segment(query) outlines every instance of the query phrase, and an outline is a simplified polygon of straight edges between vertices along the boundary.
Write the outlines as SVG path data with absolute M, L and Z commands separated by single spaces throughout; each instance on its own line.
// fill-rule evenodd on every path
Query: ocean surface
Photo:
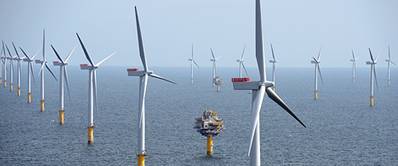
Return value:
M 307 126 L 305 129 L 269 98 L 265 98 L 261 114 L 261 157 L 263 165 L 384 165 L 389 166 L 398 164 L 398 70 L 392 70 L 392 85 L 387 87 L 385 67 L 377 69 L 379 87 L 376 91 L 376 108 L 369 108 L 369 68 L 358 68 L 358 81 L 352 84 L 350 68 L 322 68 L 324 82 L 320 87 L 320 100 L 313 101 L 313 68 L 277 68 L 277 91 Z M 138 78 L 127 76 L 126 68 L 104 66 L 97 71 L 98 83 L 98 111 L 94 113 L 95 129 L 95 144 L 87 145 L 88 79 L 88 72 L 79 70 L 78 66 L 69 66 L 71 89 L 71 99 L 66 98 L 64 127 L 58 124 L 58 84 L 47 73 L 46 80 L 46 110 L 42 114 L 39 110 L 39 81 L 36 67 L 35 74 L 36 80 L 33 86 L 33 104 L 26 104 L 26 66 L 23 67 L 21 98 L 14 93 L 10 93 L 8 89 L 0 88 L 0 165 L 107 165 L 136 165 L 138 92 Z M 220 68 L 219 72 L 224 81 L 221 92 L 217 93 L 211 85 L 210 68 L 201 68 L 195 79 L 195 85 L 190 84 L 190 72 L 188 68 L 153 68 L 157 73 L 176 81 L 177 85 L 154 79 L 149 79 L 146 107 L 146 139 L 147 151 L 146 164 L 150 166 L 184 166 L 197 165 L 210 166 L 249 165 L 248 151 L 250 131 L 250 104 L 251 96 L 248 91 L 234 91 L 230 79 L 238 74 L 235 68 Z M 194 119 L 199 116 L 206 107 L 216 110 L 225 123 L 225 131 L 214 139 L 214 154 L 212 158 L 206 157 L 206 139 L 193 129 Z M 249 70 L 254 79 L 258 77 L 256 67 Z M 57 77 L 59 69 L 52 67 Z

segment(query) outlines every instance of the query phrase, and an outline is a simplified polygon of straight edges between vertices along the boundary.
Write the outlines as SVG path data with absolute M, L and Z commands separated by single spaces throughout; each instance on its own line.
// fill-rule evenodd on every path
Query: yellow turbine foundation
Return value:
M 375 97 L 374 96 L 370 96 L 370 107 L 374 107 L 375 105 Z
M 314 100 L 318 100 L 320 96 L 319 93 L 319 91 L 314 91 Z
M 93 144 L 94 142 L 94 126 L 90 126 L 89 128 L 88 126 L 88 144 Z
M 7 81 L 4 81 L 4 87 L 7 87 Z
M 40 111 L 43 112 L 44 112 L 45 108 L 45 100 L 40 100 Z
M 211 135 L 210 134 L 207 138 L 207 155 L 210 156 L 213 154 L 213 139 Z
M 20 96 L 20 91 L 21 93 L 19 85 L 17 88 L 17 96 Z
M 32 93 L 29 92 L 27 98 L 27 103 L 32 103 Z
M 145 154 L 138 154 L 137 157 L 138 166 L 145 166 Z
M 59 110 L 59 121 L 60 125 L 64 125 L 64 110 Z
M 0 81 L 0 85 L 3 84 L 3 80 L 1 78 Z
M 14 91 L 13 90 L 13 86 L 14 85 L 10 84 L 10 92 Z

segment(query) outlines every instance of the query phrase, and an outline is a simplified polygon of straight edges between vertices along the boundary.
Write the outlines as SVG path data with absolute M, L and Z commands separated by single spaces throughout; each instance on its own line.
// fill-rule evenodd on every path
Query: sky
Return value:
M 254 0 L 119 0 L 115 1 L 99 0 L 0 0 L 0 38 L 10 45 L 11 41 L 27 50 L 32 55 L 40 50 L 42 30 L 46 28 L 47 44 L 46 54 L 49 61 L 55 60 L 55 56 L 48 45 L 52 44 L 64 58 L 74 46 L 77 46 L 75 53 L 71 58 L 70 63 L 76 65 L 83 63 L 88 63 L 78 42 L 75 32 L 79 33 L 95 63 L 115 51 L 117 53 L 103 65 L 124 66 L 142 66 L 138 53 L 138 47 L 133 6 L 138 8 L 146 55 L 149 67 L 189 67 L 188 59 L 191 55 L 191 45 L 194 44 L 194 55 L 200 67 L 210 67 L 210 48 L 214 49 L 216 56 L 220 58 L 218 66 L 225 67 L 237 67 L 236 59 L 240 57 L 243 47 L 246 47 L 245 55 L 246 67 L 256 67 L 254 51 Z M 391 45 L 391 53 L 393 60 L 398 58 L 398 1 L 394 0 L 262 0 L 262 12 L 264 48 L 267 60 L 271 57 L 269 44 L 273 43 L 279 67 L 312 67 L 310 60 L 322 48 L 321 67 L 350 67 L 351 48 L 359 58 L 358 62 L 360 67 L 370 58 L 367 49 L 370 47 L 382 66 L 386 66 L 387 46 Z

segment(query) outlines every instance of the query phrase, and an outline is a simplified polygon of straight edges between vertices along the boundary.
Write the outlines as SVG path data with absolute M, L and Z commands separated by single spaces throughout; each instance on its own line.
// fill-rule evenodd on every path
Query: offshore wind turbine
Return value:
M 17 63 L 17 96 L 20 96 L 21 92 L 21 72 L 22 68 L 21 66 L 21 62 L 23 59 L 19 54 L 17 49 L 16 48 L 14 43 L 12 42 L 13 47 L 16 54 L 16 57 L 14 59 Z
M 367 61 L 366 64 L 371 66 L 370 73 L 370 106 L 373 107 L 375 106 L 375 98 L 374 85 L 374 81 L 376 84 L 376 86 L 378 86 L 376 72 L 375 66 L 377 62 L 377 57 L 375 60 L 373 56 L 370 48 L 368 48 L 371 60 L 372 61 Z
M 13 88 L 14 84 L 13 86 L 14 76 L 14 69 L 13 60 L 14 62 L 13 58 L 14 59 L 7 45 L 5 43 L 5 46 L 9 55 L 10 56 L 6 59 L 9 59 L 10 69 L 10 92 L 14 91 L 13 90 Z
M 6 54 L 4 41 L 2 41 L 2 66 L 3 64 L 2 77 L 3 87 L 6 88 L 7 84 L 7 58 Z
M 34 62 L 34 58 L 36 55 L 35 53 L 35 55 L 31 57 L 29 57 L 27 53 L 20 47 L 19 47 L 21 51 L 24 55 L 25 57 L 27 57 L 22 60 L 28 63 L 27 70 L 27 84 L 28 88 L 26 89 L 28 89 L 27 98 L 27 103 L 32 103 L 32 91 L 31 86 L 32 76 L 34 80 L 33 64 L 32 63 Z
M 276 82 L 275 77 L 276 79 L 276 72 L 275 74 L 276 70 L 276 64 L 277 62 L 275 57 L 274 50 L 272 44 L 270 44 L 272 55 L 273 59 L 268 61 L 271 63 L 272 63 L 272 82 L 274 82 L 274 90 L 276 90 Z
M 241 55 L 240 59 L 237 59 L 236 61 L 238 64 L 239 68 L 239 72 L 238 74 L 239 78 L 242 78 L 243 74 L 242 73 L 242 69 L 243 69 L 247 77 L 249 76 L 246 68 L 244 64 L 244 55 L 246 47 L 244 47 Z
M 96 71 L 102 63 L 106 61 L 108 59 L 116 53 L 113 53 L 102 60 L 96 64 L 94 64 L 89 55 L 78 33 L 76 33 L 78 39 L 86 57 L 90 64 L 81 64 L 80 67 L 83 70 L 88 70 L 89 72 L 89 91 L 88 95 L 89 99 L 88 110 L 88 121 L 89 119 L 88 128 L 88 144 L 93 144 L 94 142 L 94 126 L 95 128 L 94 121 L 94 111 L 98 111 L 97 104 L 97 86 Z
M 193 68 L 194 64 L 199 70 L 199 65 L 197 63 L 194 59 L 194 46 L 192 43 L 192 49 L 191 58 L 188 59 L 189 63 L 190 61 L 191 69 L 191 83 L 194 84 L 194 66 Z
M 356 58 L 354 54 L 354 52 L 352 49 L 352 59 L 350 59 L 350 62 L 352 62 L 352 82 L 355 82 L 356 80 L 357 75 L 356 72 L 356 66 L 357 68 L 356 62 Z
M 68 76 L 67 72 L 67 68 L 68 62 L 75 49 L 75 47 L 71 50 L 69 54 L 65 59 L 65 60 L 62 59 L 52 44 L 51 47 L 59 61 L 54 61 L 53 64 L 54 66 L 58 66 L 60 67 L 60 71 L 59 80 L 60 78 L 59 85 L 59 89 L 60 93 L 59 100 L 59 121 L 60 125 L 63 125 L 64 123 L 64 110 L 65 112 L 64 103 L 65 103 L 64 100 L 65 93 L 64 88 L 66 83 L 67 92 L 70 99 L 70 92 Z
M 44 112 L 45 108 L 45 71 L 44 67 L 49 71 L 55 80 L 57 80 L 57 78 L 56 77 L 47 64 L 47 61 L 45 55 L 45 31 L 43 28 L 43 35 L 42 56 L 42 60 L 35 60 L 36 65 L 37 64 L 41 64 L 40 73 L 40 79 L 41 83 L 40 87 L 41 91 L 40 110 L 42 112 Z
M 215 86 L 215 84 L 214 80 L 216 76 L 217 73 L 216 68 L 216 61 L 219 59 L 215 57 L 214 53 L 212 48 L 210 48 L 211 54 L 212 56 L 210 60 L 212 63 L 212 85 Z
M 311 63 L 314 64 L 315 68 L 314 69 L 314 100 L 318 100 L 319 98 L 319 94 L 318 79 L 318 75 L 319 73 L 319 77 L 323 83 L 323 79 L 320 68 L 320 67 L 319 63 L 320 64 L 321 48 L 318 53 L 318 54 L 317 58 L 313 57 L 312 58 Z
M 286 111 L 303 126 L 306 127 L 294 114 L 291 110 L 273 89 L 273 82 L 267 81 L 266 77 L 266 73 L 265 60 L 263 53 L 262 27 L 261 22 L 261 13 L 260 0 L 256 0 L 255 7 L 256 18 L 255 19 L 255 40 L 256 56 L 260 77 L 260 81 L 249 81 L 248 79 L 240 78 L 232 78 L 233 85 L 235 90 L 252 90 L 252 122 L 250 142 L 248 155 L 250 156 L 250 166 L 261 166 L 260 149 L 260 113 L 265 93 L 275 102 L 279 105 Z
M 145 166 L 146 147 L 145 146 L 145 104 L 146 98 L 145 100 L 146 95 L 148 79 L 148 77 L 151 77 L 175 84 L 175 82 L 163 77 L 156 74 L 148 69 L 144 48 L 141 31 L 137 9 L 138 8 L 134 7 L 135 11 L 136 24 L 138 41 L 139 53 L 144 69 L 142 70 L 138 70 L 137 68 L 127 69 L 128 75 L 129 76 L 136 76 L 140 78 L 139 91 L 139 105 L 138 118 L 139 120 L 137 126 L 138 126 L 137 135 L 137 160 L 138 166 Z
M 1 62 L 0 62 L 2 66 L 0 68 L 1 72 L 0 73 L 1 73 L 0 78 L 0 85 L 3 84 L 3 78 L 4 80 L 3 71 L 4 60 L 5 62 L 4 57 L 3 51 L 4 53 L 3 49 L 4 51 L 4 46 L 3 44 L 2 49 L 0 53 L 0 58 Z
M 216 91 L 219 92 L 221 87 L 222 81 L 221 77 L 219 76 L 217 76 L 216 63 L 216 61 L 220 58 L 216 57 L 215 56 L 212 48 L 210 48 L 212 56 L 210 60 L 211 61 L 213 65 L 212 70 L 212 83 L 213 87 L 216 86 Z
M 390 46 L 388 46 L 388 59 L 386 59 L 387 65 L 388 63 L 387 72 L 387 78 L 388 86 L 392 85 L 391 84 L 391 68 L 390 70 L 391 64 L 395 65 L 395 64 L 391 59 L 390 50 Z

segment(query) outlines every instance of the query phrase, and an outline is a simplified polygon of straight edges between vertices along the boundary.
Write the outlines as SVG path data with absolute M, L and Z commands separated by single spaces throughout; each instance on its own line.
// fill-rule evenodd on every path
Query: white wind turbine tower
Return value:
M 43 28 L 43 38 L 42 55 L 43 55 L 42 60 L 35 60 L 35 63 L 40 64 L 41 64 L 40 72 L 40 76 L 41 86 L 40 85 L 41 92 L 40 109 L 41 112 L 44 112 L 45 108 L 45 71 L 44 67 L 49 71 L 55 80 L 57 80 L 57 78 L 56 77 L 47 64 L 47 61 L 45 55 L 45 31 Z
M 244 64 L 244 55 L 246 47 L 244 47 L 241 55 L 240 59 L 237 59 L 236 61 L 238 64 L 239 68 L 239 72 L 238 74 L 239 78 L 242 78 L 243 74 L 242 73 L 242 69 L 243 69 L 247 77 L 249 76 L 246 68 Z
M 274 90 L 276 90 L 276 79 L 275 81 L 276 77 L 276 72 L 275 74 L 276 70 L 276 64 L 277 62 L 275 57 L 274 50 L 272 44 L 270 44 L 272 55 L 273 59 L 268 61 L 271 63 L 272 63 L 272 82 L 274 82 Z
M 194 46 L 192 43 L 192 49 L 191 58 L 188 59 L 189 62 L 190 60 L 191 70 L 191 83 L 194 84 L 194 64 L 199 70 L 199 65 L 197 63 L 194 59 Z
M 221 77 L 219 76 L 217 76 L 216 63 L 216 61 L 220 58 L 216 57 L 215 56 L 212 48 L 210 48 L 212 56 L 213 57 L 209 60 L 211 61 L 213 65 L 212 70 L 212 83 L 213 87 L 216 86 L 216 91 L 219 92 L 221 87 L 222 81 Z
M 267 81 L 266 78 L 266 72 L 265 61 L 263 53 L 262 29 L 261 20 L 261 13 L 260 0 L 256 0 L 256 17 L 255 21 L 256 23 L 255 27 L 256 45 L 256 56 L 260 77 L 260 81 L 253 81 L 249 82 L 247 79 L 239 78 L 232 78 L 234 89 L 237 90 L 252 90 L 252 122 L 250 142 L 249 150 L 248 154 L 250 157 L 250 166 L 261 166 L 260 151 L 260 113 L 265 93 L 275 102 L 279 105 L 286 111 L 303 126 L 306 127 L 294 114 L 290 109 L 285 103 L 273 89 L 273 82 Z
M 377 62 L 377 57 L 375 60 L 373 56 L 370 48 L 368 48 L 371 60 L 372 61 L 367 61 L 366 64 L 371 66 L 370 73 L 370 106 L 373 107 L 375 106 L 375 100 L 374 85 L 374 81 L 376 84 L 376 86 L 378 86 L 376 72 L 375 66 Z
M 214 80 L 216 76 L 217 71 L 216 70 L 216 61 L 219 59 L 215 57 L 214 53 L 212 48 L 210 48 L 210 49 L 212 56 L 210 60 L 212 63 L 212 81 L 213 79 L 212 85 L 215 86 L 215 84 Z
M 3 85 L 5 89 L 7 85 L 7 58 L 6 54 L 4 41 L 2 41 L 2 52 L 3 56 L 1 57 L 2 59 L 3 68 L 2 73 Z
M 68 62 L 75 49 L 75 47 L 71 50 L 69 54 L 65 59 L 65 60 L 62 59 L 52 44 L 51 47 L 59 61 L 54 61 L 53 64 L 54 66 L 58 66 L 60 67 L 60 71 L 59 80 L 60 78 L 59 85 L 60 94 L 59 99 L 59 121 L 60 125 L 63 125 L 64 123 L 64 110 L 65 112 L 64 103 L 65 93 L 64 88 L 66 83 L 67 92 L 70 99 L 70 92 L 68 76 L 67 72 L 67 68 Z
M 32 76 L 34 80 L 33 64 L 32 63 L 34 62 L 34 58 L 36 55 L 35 53 L 35 55 L 31 57 L 29 57 L 27 53 L 20 47 L 19 47 L 22 52 L 26 58 L 22 60 L 25 61 L 28 63 L 27 70 L 27 77 L 28 75 L 27 81 L 28 89 L 27 87 L 28 91 L 27 98 L 27 103 L 32 103 L 32 86 L 31 88 Z
M 16 48 L 14 43 L 12 42 L 13 47 L 16 54 L 18 56 L 13 59 L 17 62 L 17 96 L 20 96 L 21 90 L 21 69 L 22 71 L 21 62 L 23 59 L 19 54 L 17 49 Z
M 3 73 L 4 75 L 3 71 L 3 67 L 5 59 L 4 61 L 4 53 L 3 55 L 4 49 L 4 44 L 0 53 L 0 58 L 1 62 L 0 62 L 2 66 L 0 67 L 1 71 L 0 80 L 0 85 L 3 84 L 3 80 L 4 78 Z
M 323 83 L 323 79 L 320 69 L 320 59 L 321 51 L 320 49 L 317 57 L 316 59 L 314 56 L 312 61 L 311 59 L 311 63 L 314 64 L 315 68 L 314 69 L 314 100 L 318 100 L 319 98 L 319 94 L 318 79 L 318 75 L 319 73 L 319 77 Z
M 352 62 L 352 82 L 355 82 L 356 80 L 357 75 L 356 72 L 356 67 L 357 67 L 356 63 L 356 59 L 353 49 L 352 52 L 352 59 L 350 59 L 350 62 Z
M 14 91 L 13 90 L 14 72 L 14 65 L 13 63 L 14 59 L 7 45 L 5 43 L 5 46 L 9 55 L 10 56 L 6 59 L 9 59 L 10 69 L 10 92 Z
M 93 144 L 94 142 L 94 126 L 95 128 L 94 121 L 93 117 L 94 115 L 94 111 L 98 111 L 97 104 L 97 86 L 96 71 L 100 65 L 108 59 L 115 54 L 115 52 L 105 58 L 96 64 L 94 64 L 89 55 L 78 33 L 76 33 L 78 39 L 86 57 L 90 64 L 81 64 L 80 67 L 83 70 L 88 70 L 89 72 L 89 90 L 88 97 L 89 95 L 88 112 L 88 121 L 89 119 L 88 128 L 88 144 Z
M 392 85 L 391 84 L 391 68 L 390 70 L 391 64 L 395 65 L 395 64 L 391 59 L 390 50 L 390 46 L 388 46 L 388 59 L 386 59 L 387 65 L 388 63 L 387 72 L 387 78 L 388 86 Z
M 138 118 L 139 120 L 137 126 L 138 126 L 137 135 L 137 160 L 138 166 L 144 166 L 145 164 L 145 157 L 146 153 L 145 142 L 145 104 L 146 98 L 145 100 L 146 95 L 148 79 L 148 77 L 152 77 L 155 78 L 175 84 L 175 82 L 163 77 L 156 74 L 152 71 L 149 70 L 147 64 L 144 49 L 141 31 L 138 14 L 137 9 L 138 8 L 134 7 L 135 11 L 136 24 L 138 41 L 139 53 L 144 69 L 142 70 L 138 70 L 137 68 L 133 68 L 127 69 L 128 75 L 129 76 L 136 76 L 140 78 L 139 91 L 139 100 L 138 107 L 139 105 Z

